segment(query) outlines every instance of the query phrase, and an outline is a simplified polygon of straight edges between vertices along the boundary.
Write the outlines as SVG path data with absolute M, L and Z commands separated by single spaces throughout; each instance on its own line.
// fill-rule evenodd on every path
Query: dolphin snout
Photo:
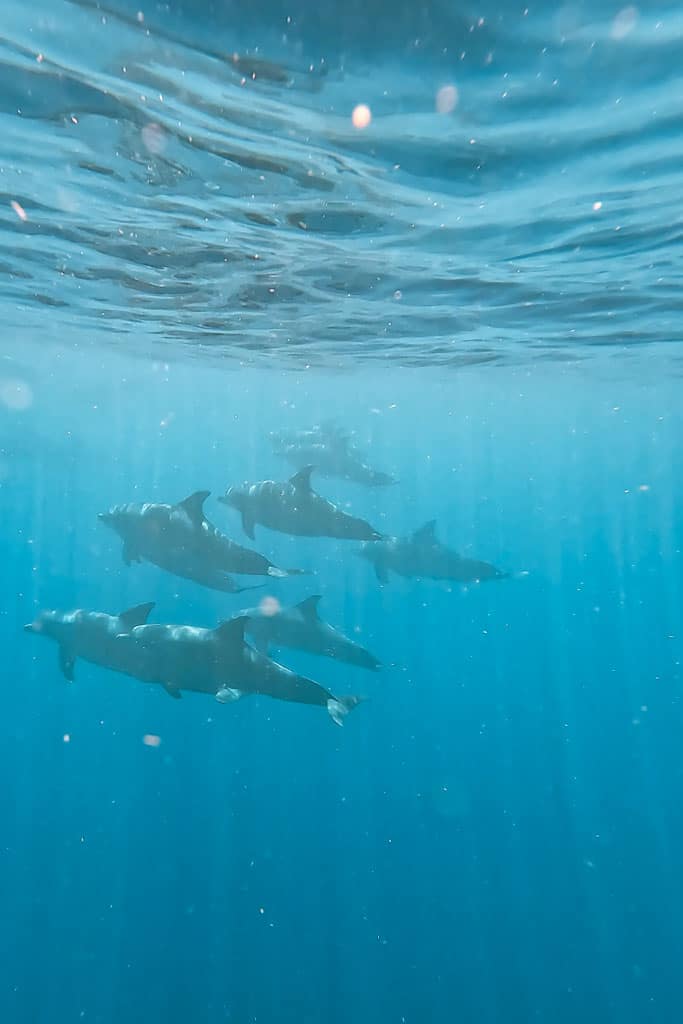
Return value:
M 35 621 L 30 623 L 25 624 L 23 628 L 24 632 L 31 633 L 35 633 L 40 631 L 42 627 L 39 622 Z

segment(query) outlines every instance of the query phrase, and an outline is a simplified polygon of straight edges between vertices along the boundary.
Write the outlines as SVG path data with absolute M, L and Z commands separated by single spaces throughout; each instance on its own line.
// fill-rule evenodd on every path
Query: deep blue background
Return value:
M 3 441 L 0 552 L 4 596 L 0 618 L 3 690 L 0 730 L 2 926 L 0 930 L 0 1019 L 17 1024 L 39 1021 L 359 1021 L 676 1021 L 683 928 L 681 916 L 681 540 L 683 536 L 679 382 L 658 380 L 643 361 L 637 373 L 607 376 L 575 367 L 471 371 L 458 377 L 397 371 L 348 377 L 208 369 L 114 359 L 42 361 L 37 349 L 25 351 L 33 371 L 11 370 L 29 390 L 30 407 L 0 412 Z M 396 581 L 381 591 L 367 566 L 333 541 L 295 541 L 258 529 L 256 547 L 283 564 L 309 564 L 318 577 L 277 584 L 281 600 L 321 591 L 326 618 L 358 636 L 390 666 L 378 677 L 292 652 L 282 659 L 339 691 L 371 696 L 338 731 L 323 711 L 254 698 L 230 708 L 193 694 L 176 703 L 160 691 L 79 662 L 72 686 L 59 675 L 54 645 L 20 631 L 38 608 L 83 606 L 113 611 L 156 597 L 155 619 L 211 624 L 249 603 L 239 596 L 212 594 L 146 566 L 123 567 L 119 542 L 96 522 L 96 512 L 119 500 L 178 500 L 191 490 L 283 474 L 264 437 L 275 425 L 307 425 L 332 414 L 372 439 L 373 462 L 401 477 L 399 488 L 377 494 L 331 480 L 317 486 L 389 530 L 403 533 L 435 515 L 441 536 L 459 550 L 530 575 L 468 590 Z M 210 518 L 242 541 L 238 520 L 210 498 Z M 146 732 L 162 737 L 157 749 L 142 744 Z

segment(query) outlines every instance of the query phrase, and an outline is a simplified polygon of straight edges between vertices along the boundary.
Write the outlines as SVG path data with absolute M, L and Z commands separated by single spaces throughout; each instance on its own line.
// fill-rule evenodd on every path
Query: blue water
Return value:
M 0 517 L 2 714 L 0 718 L 0 1021 L 15 1024 L 131 1021 L 334 1024 L 679 1022 L 683 943 L 681 699 L 683 498 L 679 257 L 681 173 L 680 58 L 683 24 L 676 5 L 503 5 L 267 4 L 12 3 L 3 6 L 0 48 L 0 312 Z M 367 646 L 386 666 L 377 675 L 297 651 L 280 652 L 281 662 L 338 692 L 368 697 L 338 730 L 323 710 L 254 696 L 227 707 L 196 693 L 174 702 L 160 689 L 79 661 L 73 684 L 60 675 L 55 646 L 22 630 L 43 608 L 119 610 L 154 599 L 154 620 L 212 626 L 253 603 L 251 594 L 218 594 L 147 564 L 123 566 L 120 541 L 98 523 L 97 513 L 123 501 L 173 502 L 206 487 L 208 518 L 244 545 L 238 516 L 215 500 L 232 483 L 289 475 L 268 442 L 268 431 L 305 428 L 332 419 L 354 431 L 373 464 L 399 478 L 397 487 L 370 490 L 339 479 L 318 479 L 316 489 L 391 534 L 406 535 L 431 518 L 450 547 L 512 573 L 507 579 L 473 586 L 394 578 L 383 588 L 349 543 L 288 537 L 259 527 L 253 546 L 279 564 L 312 566 L 316 576 L 270 582 L 259 594 L 290 603 L 321 592 L 324 617 Z M 362 103 L 372 112 L 367 127 L 353 127 L 352 112 Z

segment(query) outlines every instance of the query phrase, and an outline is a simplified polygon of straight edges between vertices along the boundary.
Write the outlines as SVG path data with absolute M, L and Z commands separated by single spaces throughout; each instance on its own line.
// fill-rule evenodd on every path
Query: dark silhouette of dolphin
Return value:
M 379 660 L 367 650 L 321 619 L 318 613 L 318 605 L 321 599 L 321 595 L 313 595 L 295 605 L 269 613 L 268 609 L 259 607 L 243 612 L 249 619 L 245 630 L 251 637 L 257 650 L 267 655 L 271 647 L 282 647 L 301 650 L 375 671 L 381 667 Z
M 146 560 L 175 575 L 186 578 L 218 591 L 236 593 L 253 587 L 240 587 L 228 574 L 262 575 L 278 578 L 302 574 L 304 570 L 278 568 L 263 555 L 245 548 L 231 540 L 214 527 L 204 515 L 203 507 L 210 491 L 197 491 L 176 505 L 155 503 L 118 505 L 98 516 L 99 520 L 117 532 L 124 542 L 123 559 L 127 566 L 134 561 Z
M 509 574 L 501 571 L 489 563 L 462 557 L 439 541 L 436 535 L 436 521 L 432 519 L 408 537 L 388 537 L 376 542 L 363 544 L 358 554 L 370 561 L 380 582 L 388 583 L 390 571 L 406 578 L 429 578 L 437 580 L 448 580 L 464 583 L 506 578 Z
M 301 536 L 364 540 L 378 540 L 383 536 L 367 522 L 344 512 L 312 489 L 310 479 L 314 466 L 307 466 L 285 482 L 264 481 L 252 484 L 246 483 L 239 487 L 230 487 L 224 496 L 217 500 L 236 509 L 241 513 L 243 530 L 253 540 L 255 523 L 259 523 L 275 531 Z

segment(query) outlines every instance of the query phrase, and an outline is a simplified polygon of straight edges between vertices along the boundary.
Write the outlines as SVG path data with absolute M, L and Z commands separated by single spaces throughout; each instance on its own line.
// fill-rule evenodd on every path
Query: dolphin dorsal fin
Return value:
M 125 627 L 125 631 L 131 630 L 136 626 L 145 624 L 152 610 L 155 606 L 155 602 L 149 602 L 128 609 L 120 613 L 118 617 L 121 625 Z
M 307 492 L 311 491 L 311 484 L 310 480 L 311 474 L 315 467 L 312 464 L 303 468 L 290 478 L 289 483 L 298 490 L 307 491 Z
M 222 622 L 214 631 L 220 640 L 225 643 L 243 643 L 245 628 L 249 620 L 249 616 L 245 615 L 241 615 L 236 617 Z
M 204 490 L 195 492 L 176 505 L 176 508 L 181 509 L 185 512 L 193 523 L 202 523 L 204 520 L 203 506 L 211 491 Z
M 318 619 L 318 605 L 321 599 L 322 595 L 313 595 L 298 603 L 296 606 L 299 611 L 305 618 L 312 619 Z
M 436 520 L 430 520 L 414 532 L 411 539 L 416 543 L 421 544 L 434 544 L 437 542 L 436 533 Z

